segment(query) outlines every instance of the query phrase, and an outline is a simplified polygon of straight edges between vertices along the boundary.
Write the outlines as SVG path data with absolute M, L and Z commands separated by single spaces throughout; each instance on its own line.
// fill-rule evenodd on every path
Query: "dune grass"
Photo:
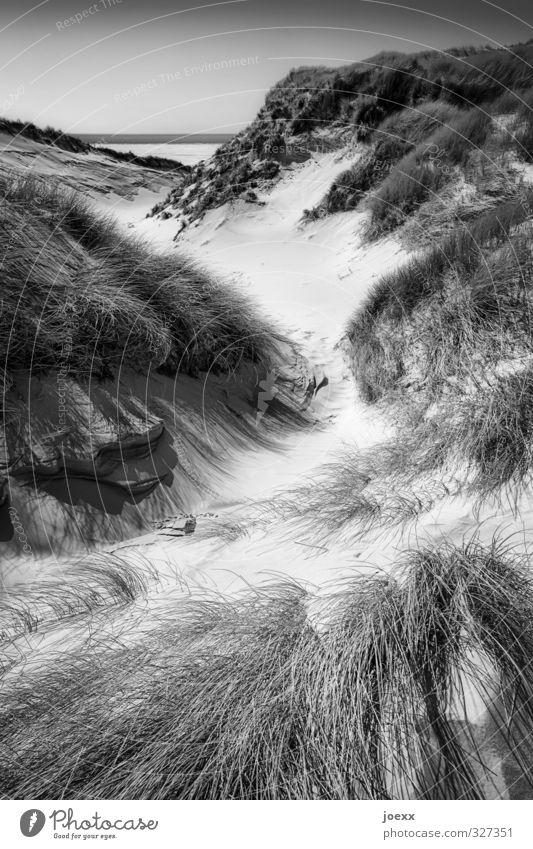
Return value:
M 465 392 L 461 390 L 432 394 L 433 406 L 424 391 L 407 393 L 405 398 L 396 397 L 396 403 L 408 405 L 404 416 L 398 415 L 396 434 L 387 441 L 362 452 L 354 451 L 325 466 L 315 482 L 304 483 L 285 501 L 286 517 L 292 526 L 304 527 L 318 543 L 340 535 L 349 542 L 361 541 L 369 532 L 391 528 L 404 528 L 447 498 L 460 496 L 479 506 L 486 500 L 513 506 L 524 487 L 531 485 L 533 465 L 533 367 L 531 360 L 525 365 L 519 363 L 517 371 L 492 376 Z
M 339 211 L 344 212 L 356 208 L 361 200 L 365 197 L 375 184 L 384 178 L 396 162 L 403 157 L 410 144 L 394 137 L 386 137 L 381 139 L 372 150 L 366 153 L 349 168 L 343 172 L 337 177 L 324 197 L 318 205 L 311 210 L 304 210 L 304 219 L 311 220 L 322 217 Z
M 118 162 L 124 162 L 133 164 L 142 167 L 164 172 L 186 172 L 190 171 L 190 166 L 181 163 L 173 159 L 151 155 L 147 156 L 137 156 L 131 151 L 118 151 L 114 149 L 103 146 L 99 146 L 95 149 Z
M 430 100 L 422 102 L 415 106 L 406 107 L 383 120 L 375 129 L 372 138 L 377 139 L 384 137 L 397 137 L 407 142 L 417 144 L 425 140 L 436 131 L 448 126 L 452 120 L 460 116 L 462 112 L 459 108 L 441 100 L 435 101 Z
M 429 250 L 419 253 L 395 270 L 381 277 L 372 289 L 358 315 L 367 319 L 382 315 L 385 311 L 398 318 L 410 314 L 415 306 L 423 299 L 442 290 L 445 274 L 454 271 L 462 277 L 473 272 L 497 246 L 507 242 L 510 232 L 530 217 L 533 206 L 533 191 L 526 189 L 515 197 L 497 205 L 489 211 L 458 227 L 450 234 Z M 360 338 L 360 329 L 356 317 L 350 326 L 350 336 L 355 334 Z
M 531 792 L 533 593 L 529 565 L 502 544 L 484 549 L 474 543 L 461 547 L 444 546 L 409 552 L 389 575 L 354 578 L 314 607 L 313 622 L 308 617 L 309 593 L 294 583 L 267 587 L 232 600 L 183 601 L 165 614 L 159 628 L 131 649 L 101 650 L 42 666 L 31 682 L 11 676 L 4 680 L 1 703 L 0 792 L 4 798 L 310 799 L 479 798 L 508 792 L 492 771 L 491 752 L 498 748 L 511 794 L 516 794 L 513 772 L 521 775 L 521 790 Z M 466 694 L 474 690 L 478 704 L 468 709 Z M 475 729 L 481 711 L 483 728 Z
M 431 137 L 430 141 L 438 150 L 442 150 L 447 162 L 452 165 L 466 166 L 473 149 L 480 148 L 484 143 L 490 130 L 492 118 L 483 111 L 474 109 L 450 118 L 445 127 L 439 127 Z
M 368 451 L 344 450 L 341 456 L 316 470 L 312 478 L 305 479 L 296 487 L 276 496 L 271 502 L 261 503 L 261 513 L 258 523 L 266 528 L 272 522 L 283 518 L 284 528 L 283 537 L 289 545 L 296 534 L 317 545 L 317 549 L 333 540 L 347 544 L 361 544 L 372 532 L 393 529 L 404 530 L 444 498 L 455 493 L 442 481 L 427 475 L 421 459 L 421 444 L 417 433 L 411 439 L 393 440 Z
M 448 104 L 423 104 L 422 108 L 402 111 L 399 116 L 391 116 L 380 123 L 374 132 L 377 140 L 371 149 L 336 179 L 318 206 L 312 210 L 304 212 L 304 218 L 311 220 L 339 211 L 354 209 L 367 196 L 371 219 L 368 236 L 375 237 L 394 229 L 459 173 L 456 169 L 465 170 L 474 151 L 482 149 L 489 133 L 492 118 L 484 111 L 472 110 L 462 111 Z
M 532 431 L 529 422 L 531 358 L 533 354 L 532 300 L 533 258 L 531 250 L 531 194 L 528 190 L 453 231 L 439 243 L 380 279 L 347 327 L 354 371 L 361 395 L 368 403 L 379 403 L 394 413 L 398 441 L 410 445 L 412 469 L 422 474 L 447 468 L 462 468 L 464 484 L 482 496 L 510 487 L 516 490 L 530 480 Z
M 483 145 L 489 133 L 491 117 L 474 109 L 451 118 L 447 126 L 439 128 L 425 141 L 421 142 L 395 165 L 368 201 L 371 217 L 368 235 L 374 237 L 390 231 L 399 225 L 426 200 L 436 193 L 448 182 L 454 178 L 455 168 L 459 167 L 464 170 L 472 153 Z
M 0 601 L 1 643 L 6 643 L 25 633 L 30 633 L 83 614 L 91 615 L 104 608 L 108 614 L 112 608 L 124 607 L 145 595 L 150 584 L 157 580 L 155 569 L 142 557 L 126 559 L 116 554 L 96 554 L 81 559 L 69 567 L 60 569 L 50 567 L 37 579 L 12 583 L 4 587 Z
M 314 220 L 338 212 L 345 212 L 356 208 L 367 192 L 374 184 L 381 174 L 381 167 L 373 153 L 369 153 L 340 174 L 334 181 L 328 191 L 319 204 L 311 209 L 303 209 L 303 220 Z
M 243 296 L 218 282 L 191 261 L 178 255 L 160 255 L 139 241 L 125 236 L 110 219 L 101 216 L 79 197 L 31 178 L 4 182 L 1 188 L 1 278 L 4 302 L 0 335 L 0 353 L 8 371 L 29 369 L 34 373 L 45 372 L 63 363 L 67 346 L 69 366 L 75 376 L 111 376 L 122 364 L 143 371 L 151 367 L 170 373 L 184 372 L 194 374 L 213 367 L 218 371 L 230 371 L 243 360 L 269 362 L 275 356 L 277 337 Z
M 0 118 L 0 132 L 4 132 L 12 135 L 20 136 L 42 144 L 51 145 L 58 147 L 69 152 L 82 153 L 88 153 L 91 149 L 91 145 L 79 138 L 62 132 L 62 131 L 49 126 L 43 129 L 30 122 L 25 122 L 18 120 L 12 120 L 5 118 Z
M 432 194 L 436 193 L 445 181 L 444 172 L 430 163 L 422 162 L 414 151 L 404 157 L 386 178 L 368 202 L 371 213 L 369 235 L 374 237 L 390 231 L 398 226 Z
M 441 465 L 452 458 L 470 470 L 469 489 L 482 495 L 506 491 L 514 496 L 524 484 L 530 484 L 533 465 L 533 369 L 530 363 L 516 372 L 494 377 L 490 386 L 457 400 L 456 404 L 445 404 L 428 426 L 416 428 L 412 440 L 419 445 L 418 451 L 424 446 L 427 455 L 435 466 Z
M 442 102 L 423 103 L 420 107 L 405 108 L 399 113 L 385 118 L 376 128 L 371 137 L 375 143 L 352 166 L 337 177 L 320 203 L 313 210 L 304 210 L 304 218 L 308 220 L 319 218 L 340 211 L 346 211 L 356 208 L 361 200 L 380 182 L 384 180 L 393 167 L 422 141 L 444 126 L 454 117 L 461 114 L 457 108 Z

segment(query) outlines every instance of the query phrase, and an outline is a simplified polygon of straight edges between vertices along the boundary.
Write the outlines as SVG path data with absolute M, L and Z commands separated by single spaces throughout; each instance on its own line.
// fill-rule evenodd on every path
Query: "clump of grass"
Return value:
M 412 152 L 403 158 L 399 164 L 393 168 L 391 172 L 370 199 L 368 203 L 371 214 L 371 222 L 369 230 L 369 236 L 377 236 L 394 229 L 405 221 L 406 217 L 421 205 L 432 193 L 436 193 L 446 180 L 443 171 L 429 162 L 422 161 L 416 152 Z
M 417 144 L 425 140 L 436 131 L 448 126 L 452 120 L 461 114 L 458 108 L 441 100 L 424 102 L 419 105 L 402 109 L 400 113 L 391 115 L 377 126 L 374 136 L 393 136 L 412 143 Z
M 0 790 L 4 798 L 300 799 L 477 799 L 531 791 L 531 730 L 533 719 L 533 591 L 529 566 L 501 544 L 486 548 L 472 543 L 463 547 L 446 545 L 409 552 L 389 575 L 356 578 L 322 601 L 314 614 L 322 624 L 317 631 L 306 616 L 310 595 L 295 583 L 272 586 L 231 601 L 182 602 L 140 646 L 64 658 L 60 666 L 41 667 L 30 683 L 13 677 L 4 683 L 1 711 Z M 466 705 L 466 694 L 474 692 L 487 724 L 480 735 Z M 494 746 L 498 747 L 508 781 L 496 778 L 490 766 Z
M 402 158 L 410 145 L 402 140 L 394 137 L 386 137 L 379 140 L 374 148 L 337 177 L 325 196 L 317 207 L 310 211 L 306 211 L 305 218 L 313 220 L 340 211 L 348 211 L 357 207 L 359 203 L 373 187 L 377 183 L 385 177 L 395 163 Z
M 111 220 L 99 216 L 85 201 L 56 187 L 33 180 L 17 180 L 4 183 L 0 214 L 3 225 L 0 238 L 1 269 L 4 303 L 0 329 L 0 352 L 8 370 L 30 369 L 38 374 L 59 366 L 67 339 L 70 353 L 69 360 L 76 376 L 109 377 L 123 363 L 142 371 L 152 366 L 168 373 L 185 372 L 193 374 L 214 367 L 218 372 L 233 370 L 242 360 L 272 362 L 279 337 L 264 323 L 244 296 L 220 284 L 195 264 L 183 257 L 158 254 L 142 243 L 124 235 Z
M 473 109 L 468 112 L 451 117 L 449 125 L 436 130 L 425 142 L 421 142 L 394 167 L 370 199 L 368 205 L 371 212 L 369 235 L 373 237 L 389 231 L 403 223 L 409 215 L 453 178 L 455 168 L 460 166 L 464 169 L 473 151 L 478 149 L 485 141 L 489 133 L 491 118 L 486 114 Z
M 408 316 L 421 300 L 442 290 L 445 274 L 453 270 L 462 277 L 471 273 L 482 264 L 486 255 L 505 242 L 512 231 L 530 217 L 533 203 L 533 191 L 525 190 L 523 194 L 503 202 L 474 219 L 459 226 L 432 248 L 416 255 L 397 269 L 381 277 L 372 289 L 358 314 L 363 322 L 386 312 L 392 319 Z M 354 341 L 361 336 L 361 328 L 356 317 L 349 326 L 349 337 Z
M 445 406 L 433 423 L 433 431 L 437 438 L 433 453 L 439 452 L 444 457 L 453 457 L 467 464 L 471 474 L 470 488 L 481 495 L 500 492 L 504 489 L 516 493 L 524 483 L 530 483 L 533 464 L 533 372 L 529 366 L 514 373 L 495 377 L 489 388 L 459 400 L 454 412 Z M 426 433 L 425 442 L 429 441 Z
M 150 583 L 156 579 L 156 574 L 150 563 L 141 558 L 137 564 L 115 554 L 87 556 L 68 568 L 62 567 L 61 571 L 50 570 L 35 581 L 12 584 L 4 590 L 0 603 L 0 619 L 1 623 L 0 644 L 14 639 L 22 633 L 33 632 L 82 614 L 92 614 L 101 609 L 108 611 L 113 608 L 127 605 L 146 594 Z
M 531 88 L 513 91 L 514 90 L 504 90 L 498 97 L 481 105 L 493 115 L 511 115 L 522 110 L 525 103 L 531 100 L 532 93 Z
M 295 533 L 305 533 L 305 539 L 321 544 L 332 538 L 348 543 L 362 542 L 369 533 L 379 529 L 403 528 L 430 510 L 441 500 L 450 494 L 450 489 L 443 482 L 431 477 L 424 478 L 419 462 L 413 475 L 413 458 L 420 459 L 420 443 L 403 438 L 364 452 L 344 451 L 342 457 L 319 468 L 312 479 L 305 480 L 294 489 L 277 495 L 271 502 L 261 504 L 262 517 L 259 521 L 267 524 L 282 517 L 286 529 L 285 534 L 288 541 L 294 538 Z
M 340 175 L 333 184 L 319 207 L 327 214 L 339 211 L 348 211 L 356 207 L 374 183 L 377 175 L 377 161 L 372 153 Z
M 446 126 L 437 129 L 431 137 L 431 142 L 437 149 L 443 151 L 446 161 L 451 165 L 465 166 L 473 150 L 480 148 L 484 143 L 490 130 L 492 118 L 483 111 L 474 109 L 452 117 Z
M 372 151 L 343 172 L 337 177 L 324 197 L 318 205 L 312 209 L 304 211 L 304 219 L 313 220 L 337 212 L 344 212 L 356 208 L 366 194 L 383 172 L 383 167 Z
M 88 250 L 105 249 L 110 250 L 114 247 L 119 250 L 124 237 L 112 216 L 98 212 L 84 196 L 65 188 L 57 181 L 46 181 L 31 174 L 12 178 L 4 176 L 0 178 L 0 196 L 5 215 L 9 212 L 19 216 L 26 215 L 32 224 L 46 226 L 52 231 L 52 238 L 66 235 Z

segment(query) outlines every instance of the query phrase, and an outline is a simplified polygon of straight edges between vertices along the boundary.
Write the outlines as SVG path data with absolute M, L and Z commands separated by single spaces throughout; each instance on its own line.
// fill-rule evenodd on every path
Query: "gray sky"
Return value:
M 386 48 L 410 52 L 428 47 L 441 49 L 466 44 L 506 44 L 533 38 L 533 12 L 527 0 L 439 0 L 405 0 L 405 4 L 359 0 L 235 0 L 208 4 L 199 0 L 107 0 L 2 0 L 0 15 L 0 114 L 74 132 L 130 133 L 235 132 L 254 117 L 269 87 L 292 67 L 304 64 L 325 64 L 333 66 L 365 58 Z

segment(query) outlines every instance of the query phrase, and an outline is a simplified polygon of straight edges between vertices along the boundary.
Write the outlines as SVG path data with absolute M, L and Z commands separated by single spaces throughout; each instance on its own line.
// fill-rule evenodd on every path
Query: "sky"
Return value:
M 234 133 L 252 120 L 271 85 L 296 66 L 321 64 L 333 67 L 367 58 L 382 50 L 417 51 L 428 47 L 442 50 L 454 46 L 481 44 L 499 46 L 533 39 L 533 11 L 528 0 L 405 0 L 404 4 L 374 0 L 227 0 L 209 3 L 198 0 L 9 0 L 2 0 L 0 11 L 0 115 L 51 126 L 73 133 Z

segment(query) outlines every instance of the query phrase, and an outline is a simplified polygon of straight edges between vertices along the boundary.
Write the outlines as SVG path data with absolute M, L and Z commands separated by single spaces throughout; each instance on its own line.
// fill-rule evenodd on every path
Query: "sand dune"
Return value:
M 392 424 L 356 396 L 341 342 L 347 315 L 362 302 L 376 277 L 406 261 L 408 255 L 393 235 L 370 245 L 361 240 L 366 212 L 344 213 L 303 225 L 302 211 L 320 199 L 335 176 L 347 167 L 347 156 L 340 152 L 320 154 L 284 170 L 281 181 L 254 206 L 241 201 L 210 212 L 173 242 L 175 222 L 141 218 L 138 209 L 128 221 L 128 201 L 121 197 L 101 204 L 116 211 L 124 228 L 143 235 L 164 251 L 185 250 L 223 277 L 237 273 L 238 283 L 302 350 L 302 360 L 288 355 L 283 374 L 258 374 L 251 397 L 248 383 L 214 378 L 207 383 L 181 377 L 175 383 L 159 376 L 148 384 L 127 374 L 129 404 L 125 385 L 108 389 L 110 402 L 115 390 L 124 414 L 147 414 L 142 399 L 152 397 L 151 411 L 163 410 L 160 420 L 118 441 L 104 425 L 89 456 L 21 466 L 12 476 L 34 480 L 39 495 L 30 509 L 17 502 L 24 526 L 38 520 L 53 543 L 49 555 L 17 565 L 9 580 L 16 593 L 35 582 L 38 573 L 68 581 L 70 563 L 57 539 L 75 539 L 71 551 L 85 538 L 105 537 L 108 541 L 99 551 L 116 557 L 145 582 L 144 590 L 127 609 L 103 601 L 85 612 L 83 602 L 70 622 L 43 613 L 34 633 L 20 620 L 10 626 L 6 682 L 13 680 L 22 662 L 26 670 L 44 668 L 64 645 L 72 658 L 98 633 L 97 642 L 133 649 L 187 599 L 202 601 L 222 592 L 236 598 L 243 589 L 260 588 L 282 579 L 310 589 L 305 609 L 312 629 L 320 630 L 313 606 L 354 576 L 385 574 L 407 547 L 447 541 L 490 543 L 497 532 L 513 536 L 527 551 L 533 515 L 528 501 L 506 507 L 488 500 L 480 510 L 471 500 L 454 492 L 454 480 L 421 482 L 419 513 L 407 518 L 397 510 L 401 493 L 387 493 L 376 524 L 349 527 L 342 533 L 332 533 L 305 510 L 305 493 L 321 487 L 327 470 L 352 454 L 378 446 L 391 434 Z M 95 486 L 103 509 L 73 535 L 57 506 L 62 499 L 60 487 L 78 479 Z M 309 419 L 307 426 L 270 439 L 266 425 L 281 400 L 277 392 L 293 400 Z M 483 700 L 472 698 L 466 718 L 481 746 L 494 733 Z M 493 779 L 485 794 L 499 798 L 508 794 L 501 755 L 492 751 Z M 101 489 L 107 485 L 121 502 L 122 539 L 112 540 L 113 510 Z M 94 395 L 104 389 L 90 389 L 85 402 L 87 437 L 94 441 L 94 411 L 106 408 Z M 233 411 L 239 430 L 218 414 L 221 404 Z M 34 408 L 39 429 L 39 396 L 44 410 L 46 393 L 41 385 Z M 135 464 L 137 483 L 132 486 L 128 470 Z M 128 517 L 128 539 L 124 539 L 124 509 Z M 390 792 L 407 795 L 412 791 L 398 786 Z M 146 533 L 146 518 L 154 522 L 153 532 Z M 78 397 L 75 404 L 76 413 L 85 408 Z M 143 500 L 153 490 L 162 497 Z M 180 477 L 175 489 L 169 476 Z M 201 420 L 192 412 L 201 408 Z

